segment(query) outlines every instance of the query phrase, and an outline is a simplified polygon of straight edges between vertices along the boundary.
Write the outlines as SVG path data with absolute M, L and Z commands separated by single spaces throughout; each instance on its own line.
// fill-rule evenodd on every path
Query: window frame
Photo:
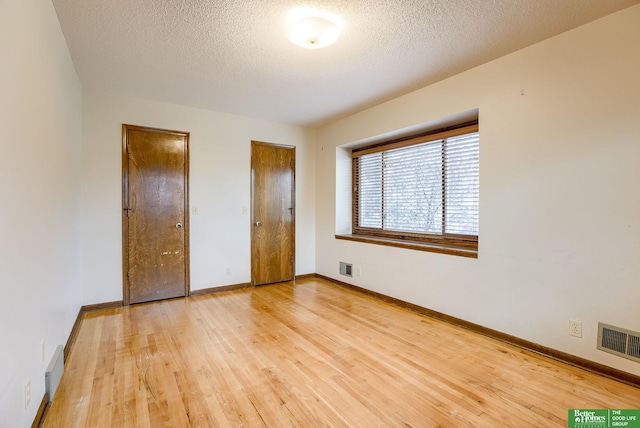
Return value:
M 478 241 L 478 235 L 465 235 L 448 233 L 434 234 L 397 231 L 363 227 L 359 226 L 359 190 L 358 186 L 359 178 L 358 163 L 361 156 L 445 139 L 472 133 L 479 132 L 478 120 L 436 130 L 430 132 L 375 144 L 352 150 L 351 156 L 352 160 L 352 235 L 337 236 L 338 238 L 416 249 L 473 257 L 477 257 Z M 442 222 L 446 215 L 445 195 L 443 191 Z M 444 187 L 446 178 L 444 168 L 442 174 Z M 443 152 L 442 159 L 443 165 L 445 160 Z

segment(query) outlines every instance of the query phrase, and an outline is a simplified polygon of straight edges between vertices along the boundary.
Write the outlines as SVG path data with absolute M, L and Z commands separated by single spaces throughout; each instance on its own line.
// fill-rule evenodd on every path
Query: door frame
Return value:
M 129 286 L 129 248 L 128 225 L 129 180 L 128 157 L 128 130 L 151 132 L 173 135 L 177 135 L 185 138 L 184 159 L 185 159 L 184 172 L 184 248 L 185 278 L 185 296 L 190 296 L 190 247 L 189 238 L 190 234 L 189 209 L 189 139 L 190 133 L 186 132 L 149 127 L 126 124 L 122 124 L 122 246 L 123 262 L 122 266 L 123 282 L 123 305 L 127 307 L 130 303 Z
M 250 245 L 251 281 L 251 286 L 256 286 L 256 274 L 254 266 L 255 224 L 255 204 L 254 181 L 253 149 L 255 145 L 258 145 L 283 149 L 291 151 L 291 167 L 292 173 L 291 196 L 291 203 L 293 208 L 292 217 L 292 230 L 291 249 L 292 255 L 291 259 L 292 279 L 294 282 L 296 275 L 295 265 L 296 253 L 296 220 L 297 214 L 295 194 L 296 184 L 296 146 L 280 144 L 251 140 L 250 185 L 251 189 L 250 194 L 250 200 L 251 204 L 250 211 L 250 226 L 251 230 L 250 239 Z

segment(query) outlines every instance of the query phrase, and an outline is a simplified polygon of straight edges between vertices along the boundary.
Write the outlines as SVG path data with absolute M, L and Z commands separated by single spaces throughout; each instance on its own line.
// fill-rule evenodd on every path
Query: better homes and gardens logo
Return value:
M 608 428 L 608 410 L 574 410 L 569 412 L 569 417 L 570 427 L 577 428 Z M 572 421 L 574 424 L 570 425 Z
M 599 409 L 595 410 L 571 409 L 568 413 L 568 428 L 610 428 L 615 427 L 640 428 L 640 410 L 613 410 Z

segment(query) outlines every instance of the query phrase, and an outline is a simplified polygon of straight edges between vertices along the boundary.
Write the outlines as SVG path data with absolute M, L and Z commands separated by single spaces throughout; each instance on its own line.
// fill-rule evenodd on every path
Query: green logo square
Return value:
M 640 409 L 615 410 L 611 409 L 570 409 L 568 412 L 568 428 L 612 428 L 616 427 L 633 428 L 640 428 Z

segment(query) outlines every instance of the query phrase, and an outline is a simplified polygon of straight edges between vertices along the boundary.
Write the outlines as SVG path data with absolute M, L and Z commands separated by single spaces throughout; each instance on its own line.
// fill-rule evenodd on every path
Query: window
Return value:
M 443 130 L 434 133 L 357 149 L 352 152 L 353 172 L 353 235 L 365 236 L 422 243 L 461 249 L 477 250 L 479 209 L 479 139 L 478 126 L 476 122 L 458 128 Z

